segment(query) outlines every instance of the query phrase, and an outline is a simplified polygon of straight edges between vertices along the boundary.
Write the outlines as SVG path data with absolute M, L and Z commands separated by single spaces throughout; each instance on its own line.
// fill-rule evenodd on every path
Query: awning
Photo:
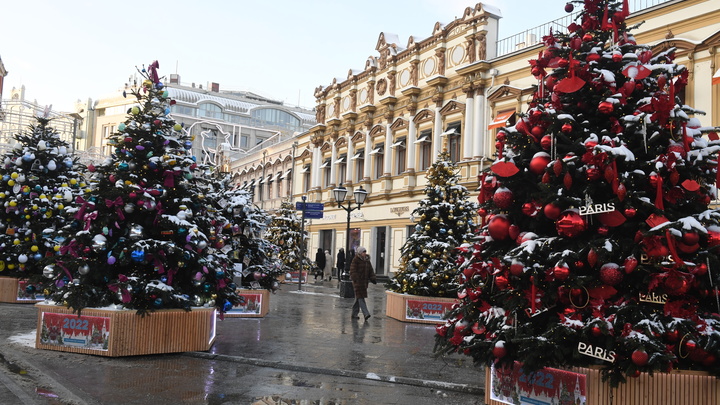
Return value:
M 364 152 L 358 152 L 349 159 L 353 160 L 358 159 L 363 159 L 363 156 Z
M 337 159 L 333 162 L 335 164 L 339 164 L 344 162 L 345 161 L 345 157 L 343 157 L 345 156 L 341 157 Z
M 509 111 L 501 113 L 498 114 L 490 125 L 488 125 L 488 129 L 490 129 L 499 128 L 505 126 L 507 121 L 515 114 L 515 113 L 514 109 L 513 111 Z
M 415 141 L 413 142 L 416 144 L 426 142 L 431 142 L 430 137 L 429 135 L 424 135 Z
M 381 147 L 379 147 L 374 149 L 369 153 L 370 155 L 383 153 L 383 148 Z
M 284 172 L 280 178 L 280 180 L 283 180 L 291 173 L 292 169 L 289 169 L 285 172 Z
M 309 172 L 310 168 L 309 166 L 305 166 L 301 169 L 300 173 L 305 173 Z
M 712 77 L 712 85 L 720 84 L 720 69 L 718 69 L 714 74 Z
M 328 167 L 330 164 L 330 160 L 326 160 L 320 167 L 321 169 L 324 168 Z
M 403 139 L 404 140 L 399 140 L 399 141 L 392 144 L 391 147 L 392 148 L 399 148 L 397 147 L 404 148 L 405 146 L 405 140 Z

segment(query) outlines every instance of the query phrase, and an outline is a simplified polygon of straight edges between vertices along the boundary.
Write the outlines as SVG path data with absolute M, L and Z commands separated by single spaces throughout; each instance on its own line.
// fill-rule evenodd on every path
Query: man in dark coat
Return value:
M 318 276 L 322 276 L 322 271 L 324 270 L 326 262 L 326 257 L 324 252 L 322 248 L 318 248 L 317 252 L 315 256 L 315 263 L 318 269 L 315 270 L 315 275 L 314 280 L 317 280 Z
M 353 284 L 354 291 L 356 300 L 352 308 L 352 318 L 358 319 L 359 311 L 362 310 L 366 322 L 371 317 L 370 312 L 367 307 L 365 300 L 368 296 L 367 289 L 369 281 L 376 285 L 376 276 L 373 268 L 370 262 L 370 258 L 365 247 L 358 247 L 355 256 L 352 261 L 350 267 L 350 278 Z
M 337 260 L 336 264 L 338 273 L 338 276 L 344 271 L 345 267 L 345 262 L 346 258 L 345 255 L 344 248 L 340 248 L 338 253 L 337 256 Z

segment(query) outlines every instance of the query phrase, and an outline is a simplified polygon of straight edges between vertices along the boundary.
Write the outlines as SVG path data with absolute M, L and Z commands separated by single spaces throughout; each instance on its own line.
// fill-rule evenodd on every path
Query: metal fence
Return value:
M 547 35 L 551 32 L 557 32 L 555 31 L 565 32 L 567 26 L 571 24 L 581 12 L 579 11 L 573 13 L 541 25 L 529 29 L 522 32 L 497 41 L 497 57 L 498 57 L 541 43 L 543 36 Z M 665 3 L 678 2 L 684 0 L 630 0 L 629 4 L 631 13 L 636 13 L 659 5 Z

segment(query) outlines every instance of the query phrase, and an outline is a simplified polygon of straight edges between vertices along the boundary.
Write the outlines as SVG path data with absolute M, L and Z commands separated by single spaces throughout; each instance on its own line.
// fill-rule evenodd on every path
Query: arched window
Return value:
M 205 117 L 219 120 L 223 120 L 223 115 L 221 107 L 215 104 L 209 103 L 204 103 L 199 106 L 199 117 Z
M 252 125 L 260 127 L 279 127 L 294 132 L 300 132 L 302 131 L 300 119 L 291 114 L 282 110 L 271 108 L 262 108 L 258 109 L 251 110 L 252 121 Z

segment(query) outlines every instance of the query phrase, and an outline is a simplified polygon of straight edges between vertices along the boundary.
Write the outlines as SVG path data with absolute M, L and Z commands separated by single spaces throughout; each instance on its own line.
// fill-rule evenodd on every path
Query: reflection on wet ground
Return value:
M 453 357 L 436 359 L 433 355 L 434 326 L 399 322 L 385 317 L 385 294 L 381 288 L 371 289 L 368 303 L 373 315 L 368 321 L 350 319 L 352 300 L 338 297 L 335 284 L 327 282 L 317 285 L 305 285 L 299 293 L 296 286 L 284 286 L 283 291 L 271 296 L 270 311 L 265 318 L 227 318 L 219 323 L 217 341 L 209 352 L 114 358 L 21 348 L 23 358 L 60 386 L 59 390 L 43 388 L 35 393 L 43 404 L 188 404 L 226 405 L 236 404 L 482 404 L 483 371 L 472 366 L 469 358 Z

